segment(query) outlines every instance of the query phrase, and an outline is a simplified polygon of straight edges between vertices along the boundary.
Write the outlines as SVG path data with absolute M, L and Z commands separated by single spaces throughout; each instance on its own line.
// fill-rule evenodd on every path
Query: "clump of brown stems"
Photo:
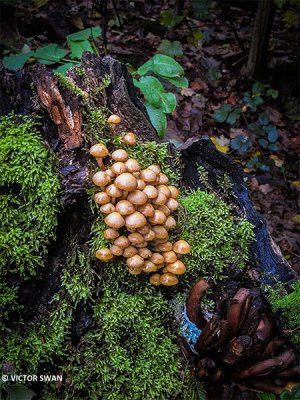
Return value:
M 208 287 L 206 280 L 200 280 L 190 291 L 186 305 L 188 317 L 202 332 L 195 344 L 195 348 L 199 356 L 195 363 L 195 375 L 202 381 L 206 381 L 212 384 L 226 379 L 234 381 L 242 389 L 273 393 L 279 395 L 287 388 L 291 388 L 296 384 L 300 374 L 300 367 L 295 365 L 296 357 L 295 352 L 276 328 L 274 317 L 268 313 L 263 314 L 256 305 L 253 293 L 248 288 L 242 288 L 238 290 L 227 306 L 227 311 L 214 314 L 207 322 L 201 309 L 201 300 Z

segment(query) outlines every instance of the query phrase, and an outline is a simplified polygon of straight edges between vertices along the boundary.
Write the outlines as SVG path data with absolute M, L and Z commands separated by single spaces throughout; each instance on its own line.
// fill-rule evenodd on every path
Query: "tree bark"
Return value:
M 275 10 L 275 6 L 273 0 L 263 0 L 258 2 L 258 7 L 255 19 L 252 38 L 248 57 L 246 69 L 249 76 L 255 79 L 259 79 L 263 78 L 267 65 L 267 54 L 269 41 Z

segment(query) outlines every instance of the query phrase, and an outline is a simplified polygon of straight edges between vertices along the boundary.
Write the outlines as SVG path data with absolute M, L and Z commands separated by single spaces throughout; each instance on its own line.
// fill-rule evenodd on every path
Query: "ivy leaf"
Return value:
M 67 63 L 65 64 L 64 64 L 55 69 L 54 71 L 55 75 L 57 73 L 64 75 L 62 76 L 65 76 L 67 71 L 71 68 L 74 67 L 74 63 Z
M 30 51 L 24 54 L 20 53 L 15 55 L 10 55 L 3 58 L 3 63 L 4 67 L 8 69 L 13 70 L 21 69 L 29 58 L 35 53 L 32 51 Z
M 77 59 L 81 59 L 83 52 L 85 51 L 93 53 L 93 50 L 91 45 L 89 41 L 87 40 L 83 40 L 79 41 L 71 41 L 70 43 L 71 53 L 71 57 Z
M 54 64 L 60 61 L 68 52 L 67 50 L 60 48 L 56 45 L 56 44 L 52 43 L 44 47 L 37 49 L 34 53 L 34 57 L 38 59 L 37 60 L 39 63 L 49 65 Z
M 142 65 L 142 66 L 138 68 L 137 73 L 142 76 L 151 71 L 152 71 L 153 67 L 153 63 L 151 58 L 150 60 L 149 60 Z
M 172 42 L 168 40 L 164 39 L 159 46 L 158 49 L 160 53 L 165 54 L 172 57 L 178 57 L 183 55 L 183 53 L 182 44 L 178 41 L 174 41 Z
M 232 107 L 227 104 L 225 104 L 219 108 L 213 115 L 214 120 L 219 123 L 221 123 L 225 122 L 225 121 L 232 109 Z
M 189 86 L 189 82 L 187 78 L 183 77 L 171 78 L 167 77 L 163 78 L 166 79 L 176 87 L 181 88 L 187 88 Z
M 153 107 L 150 103 L 146 103 L 145 105 L 152 124 L 156 130 L 158 134 L 158 135 L 161 139 L 165 134 L 165 133 L 167 126 L 167 121 L 166 116 L 162 109 L 161 108 Z
M 91 37 L 95 38 L 100 37 L 102 33 L 102 29 L 98 26 L 95 27 L 89 28 L 88 28 L 74 33 L 67 36 L 67 41 L 70 43 L 76 41 L 80 41 L 89 39 Z
M 153 71 L 159 75 L 163 76 L 164 77 L 179 77 L 184 74 L 184 71 L 180 64 L 177 62 L 172 58 L 168 56 L 160 54 L 156 54 L 152 59 L 153 65 Z

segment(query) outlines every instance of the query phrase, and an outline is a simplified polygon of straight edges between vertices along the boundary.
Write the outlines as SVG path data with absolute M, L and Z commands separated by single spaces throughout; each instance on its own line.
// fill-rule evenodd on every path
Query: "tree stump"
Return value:
M 104 107 L 122 118 L 122 123 L 116 127 L 115 134 L 130 130 L 134 128 L 142 142 L 158 141 L 156 133 L 150 122 L 145 109 L 134 88 L 132 80 L 125 66 L 109 56 L 100 58 L 85 52 L 80 68 L 72 69 L 67 75 L 73 86 L 68 87 L 43 65 L 36 65 L 25 70 L 14 73 L 2 69 L 0 92 L 1 96 L 0 111 L 1 115 L 11 112 L 38 116 L 40 123 L 40 131 L 45 145 L 52 149 L 59 159 L 59 174 L 62 187 L 61 194 L 62 207 L 58 221 L 57 240 L 51 244 L 45 268 L 36 276 L 24 281 L 19 278 L 15 278 L 19 287 L 18 295 L 23 306 L 22 325 L 30 324 L 45 319 L 53 299 L 60 289 L 62 284 L 61 266 L 68 262 L 68 256 L 74 248 L 74 242 L 69 238 L 76 238 L 75 244 L 86 247 L 90 239 L 91 217 L 86 190 L 90 185 L 89 166 L 91 162 L 86 147 L 85 127 L 89 118 L 86 113 L 87 106 L 96 110 Z M 181 186 L 190 189 L 203 188 L 197 169 L 199 165 L 206 169 L 212 189 L 217 187 L 218 178 L 226 173 L 231 183 L 231 191 L 225 195 L 226 199 L 240 215 L 244 214 L 253 225 L 256 239 L 252 244 L 250 264 L 259 275 L 261 282 L 272 285 L 277 282 L 288 283 L 294 278 L 293 272 L 273 241 L 265 223 L 255 210 L 243 178 L 243 172 L 229 157 L 217 151 L 208 137 L 189 139 L 179 150 L 183 165 L 181 181 Z M 95 329 L 91 317 L 93 304 L 80 302 L 75 308 L 69 328 L 71 333 L 70 346 L 76 346 L 84 334 Z M 9 358 L 1 361 L 9 371 Z M 108 76 L 110 80 L 108 87 L 103 87 L 103 83 Z M 42 385 L 37 383 L 33 388 L 38 392 Z M 170 145 L 170 155 L 176 151 Z M 16 321 L 21 318 L 17 314 Z M 67 376 L 67 381 L 73 378 Z

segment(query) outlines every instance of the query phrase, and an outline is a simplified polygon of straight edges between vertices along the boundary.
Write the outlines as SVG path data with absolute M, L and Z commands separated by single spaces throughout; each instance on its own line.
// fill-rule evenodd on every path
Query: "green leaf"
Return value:
M 14 55 L 7 56 L 3 58 L 3 64 L 5 68 L 12 70 L 16 70 L 22 68 L 28 59 L 33 55 L 33 51 L 29 51 L 28 53 L 23 54 L 21 53 Z
M 161 25 L 163 25 L 167 27 L 173 27 L 181 22 L 184 18 L 184 16 L 175 15 L 173 11 L 169 10 L 165 11 L 161 11 L 160 16 L 160 21 Z
M 64 64 L 55 69 L 54 71 L 55 75 L 57 73 L 64 75 L 62 76 L 65 76 L 67 71 L 71 68 L 74 67 L 75 64 L 73 63 L 68 63 Z
M 271 125 L 268 126 L 264 128 L 266 129 L 264 129 L 268 136 L 268 139 L 270 143 L 274 143 L 276 142 L 278 138 L 278 134 L 276 129 L 275 126 Z
M 159 75 L 163 76 L 164 77 L 179 77 L 184 74 L 184 71 L 180 64 L 177 62 L 172 58 L 168 56 L 160 54 L 156 54 L 152 59 L 153 65 L 153 71 Z
M 168 77 L 164 77 L 164 79 L 166 79 L 176 87 L 181 88 L 185 88 L 189 86 L 189 81 L 184 77 L 172 78 Z
M 87 40 L 83 40 L 81 41 L 71 41 L 70 43 L 71 53 L 71 57 L 80 60 L 84 51 L 87 51 L 93 53 L 93 50 L 91 45 L 89 41 Z
M 278 94 L 279 94 L 278 90 L 276 90 L 271 88 L 267 90 L 266 95 L 272 97 L 273 99 L 277 99 L 278 98 Z
M 178 57 L 183 55 L 183 51 L 182 44 L 178 41 L 174 41 L 172 42 L 168 40 L 164 39 L 161 43 L 158 48 L 158 51 L 163 54 L 165 54 L 172 57 Z
M 10 386 L 8 389 L 8 400 L 30 400 L 36 395 L 32 390 L 28 388 L 23 385 L 19 384 L 17 384 Z
M 171 113 L 175 110 L 177 101 L 176 100 L 176 96 L 172 93 L 163 93 L 161 96 L 162 105 L 161 106 L 164 112 L 167 113 Z
M 263 95 L 265 92 L 265 85 L 263 85 L 263 84 L 259 82 L 255 82 L 252 87 L 252 91 L 253 95 L 258 96 Z
M 222 106 L 213 114 L 213 116 L 214 120 L 219 123 L 221 123 L 225 122 L 225 121 L 232 109 L 232 107 L 227 104 L 226 104 Z
M 211 16 L 212 0 L 192 0 L 192 4 L 195 15 L 195 16 L 201 20 L 205 20 L 203 21 L 210 19 Z
M 98 26 L 94 27 L 85 29 L 74 33 L 67 36 L 67 40 L 70 44 L 70 42 L 86 40 L 90 38 L 91 37 L 95 38 L 100 37 L 102 33 L 102 29 Z
M 37 49 L 34 53 L 34 57 L 37 58 L 37 59 L 39 63 L 49 65 L 54 64 L 60 61 L 68 52 L 67 50 L 60 48 L 55 44 L 52 43 L 44 47 Z
M 160 107 L 162 94 L 164 93 L 164 88 L 162 84 L 157 78 L 150 76 L 143 76 L 139 81 L 135 80 L 134 81 L 134 85 L 140 89 L 148 102 L 152 104 L 155 107 Z
M 270 121 L 270 120 L 267 114 L 265 113 L 261 113 L 259 116 L 259 123 L 263 126 L 267 125 Z
M 258 142 L 261 147 L 265 149 L 267 149 L 269 144 L 267 140 L 262 138 L 263 139 L 259 139 Z
M 239 108 L 237 108 L 235 109 L 229 113 L 228 118 L 227 116 L 226 122 L 231 125 L 235 124 L 239 118 L 241 113 L 241 109 Z
M 149 60 L 142 65 L 142 66 L 138 68 L 137 73 L 142 76 L 151 71 L 152 71 L 153 67 L 153 63 L 151 58 L 150 60 Z
M 153 107 L 150 103 L 146 103 L 145 107 L 146 105 L 147 112 L 150 118 L 150 120 L 157 132 L 159 137 L 164 137 L 167 126 L 167 121 L 166 116 L 162 109 L 160 108 Z

